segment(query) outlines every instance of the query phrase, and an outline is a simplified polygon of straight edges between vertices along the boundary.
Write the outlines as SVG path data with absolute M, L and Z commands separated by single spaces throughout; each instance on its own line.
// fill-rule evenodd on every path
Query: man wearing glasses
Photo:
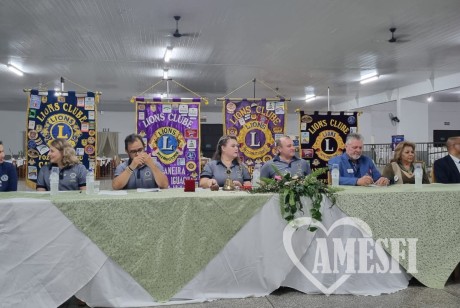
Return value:
M 112 183 L 113 190 L 144 188 L 167 188 L 169 185 L 167 176 L 163 172 L 163 167 L 152 159 L 152 157 L 144 151 L 145 147 L 144 141 L 140 135 L 132 134 L 125 138 L 125 150 L 129 156 L 129 160 L 117 166 Z
M 434 171 L 434 175 L 437 183 L 452 184 L 456 183 L 460 183 L 460 136 L 447 138 L 446 146 L 449 154 L 442 158 L 435 161 L 433 167 Z

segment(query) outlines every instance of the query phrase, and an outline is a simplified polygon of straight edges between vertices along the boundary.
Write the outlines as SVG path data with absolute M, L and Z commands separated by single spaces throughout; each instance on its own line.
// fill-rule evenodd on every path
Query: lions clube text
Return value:
M 169 114 L 168 115 L 168 119 L 169 121 L 178 123 L 185 126 L 185 127 L 189 128 L 191 127 L 193 123 L 189 118 L 183 117 L 180 115 L 171 113 Z M 144 126 L 147 127 L 157 122 L 166 120 L 165 119 L 165 114 L 161 113 L 162 114 L 152 115 L 150 116 L 143 121 Z

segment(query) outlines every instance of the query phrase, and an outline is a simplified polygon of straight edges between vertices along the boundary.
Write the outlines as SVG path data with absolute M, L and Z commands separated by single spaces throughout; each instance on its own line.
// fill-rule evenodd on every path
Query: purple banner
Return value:
M 258 101 L 246 101 L 248 100 L 236 101 L 228 100 L 224 102 L 225 125 L 224 129 L 227 135 L 236 136 L 240 147 L 240 153 L 242 162 L 246 164 L 251 174 L 255 163 L 263 163 L 273 158 L 276 153 L 275 146 L 275 139 L 283 135 L 285 131 L 285 122 L 286 106 L 284 101 L 269 101 L 262 99 Z
M 147 145 L 146 151 L 164 167 L 165 174 L 168 176 L 169 182 L 171 188 L 179 188 L 184 187 L 184 180 L 191 178 L 199 181 L 200 165 L 200 142 L 199 138 L 200 134 L 200 103 L 192 102 L 140 102 L 136 101 L 137 133 L 141 135 Z

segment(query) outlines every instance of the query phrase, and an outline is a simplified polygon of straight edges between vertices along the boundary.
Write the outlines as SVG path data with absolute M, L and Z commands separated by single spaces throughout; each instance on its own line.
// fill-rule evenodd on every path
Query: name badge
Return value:
M 353 169 L 347 169 L 347 172 L 351 174 L 355 172 L 354 171 Z

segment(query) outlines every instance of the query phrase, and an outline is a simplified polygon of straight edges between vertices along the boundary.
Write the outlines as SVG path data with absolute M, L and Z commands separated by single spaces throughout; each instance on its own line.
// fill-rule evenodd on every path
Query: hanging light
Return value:
M 20 76 L 23 76 L 24 74 L 21 70 L 10 64 L 7 64 L 7 66 L 8 70 L 9 70 L 14 73 Z
M 378 80 L 380 76 L 378 75 L 373 75 L 375 76 L 371 76 L 360 80 L 360 84 L 364 84 L 374 81 Z
M 305 102 L 309 102 L 312 101 L 316 99 L 316 95 L 314 94 L 308 94 L 310 95 L 306 95 L 305 100 Z
M 431 96 L 430 94 L 427 98 L 428 103 L 429 102 L 432 102 L 433 100 L 432 94 Z
M 170 59 L 171 59 L 173 47 L 172 46 L 168 46 L 166 49 L 164 56 L 164 62 L 169 63 Z

